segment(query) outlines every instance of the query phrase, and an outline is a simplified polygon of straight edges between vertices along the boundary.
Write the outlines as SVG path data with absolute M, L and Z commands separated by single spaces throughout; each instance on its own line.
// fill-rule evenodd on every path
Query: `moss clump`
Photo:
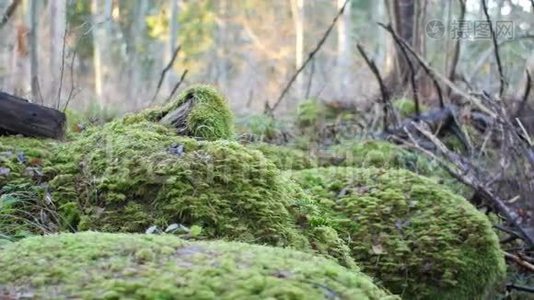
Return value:
M 297 124 L 301 127 L 314 126 L 318 124 L 327 120 L 335 120 L 337 116 L 336 112 L 328 107 L 321 101 L 317 99 L 309 99 L 302 102 L 298 105 L 297 112 Z
M 209 142 L 176 135 L 172 129 L 155 123 L 143 122 L 127 125 L 119 120 L 97 128 L 88 129 L 77 140 L 65 145 L 58 151 L 53 165 L 45 171 L 51 177 L 50 186 L 60 211 L 72 221 L 67 226 L 83 230 L 98 230 L 110 232 L 143 232 L 152 225 L 162 228 L 175 223 L 190 226 L 197 225 L 202 227 L 202 236 L 210 238 L 226 238 L 234 240 L 284 246 L 304 247 L 305 241 L 298 233 L 292 216 L 287 209 L 296 186 L 280 175 L 280 171 L 258 151 L 249 150 L 235 142 L 221 140 Z
M 286 146 L 275 145 L 266 143 L 253 143 L 245 145 L 247 148 L 252 149 L 259 150 L 264 156 L 275 164 L 279 169 L 284 170 L 298 170 L 316 167 L 317 166 L 315 157 L 311 153 L 307 153 L 301 150 L 296 149 Z
M 393 102 L 393 106 L 398 112 L 401 118 L 408 118 L 415 115 L 416 112 L 414 100 L 412 99 L 404 98 L 400 98 L 402 99 L 398 99 Z M 419 105 L 420 111 L 421 113 L 427 110 L 428 108 L 424 105 L 420 103 Z
M 71 299 L 75 298 L 120 299 L 268 299 L 398 299 L 373 284 L 370 278 L 361 273 L 344 268 L 328 260 L 292 250 L 225 242 L 187 242 L 172 236 L 124 234 L 111 234 L 87 232 L 83 233 L 29 238 L 6 246 L 0 250 L 0 292 L 7 296 L 30 292 L 35 298 Z
M 406 149 L 401 146 L 385 141 L 377 140 L 363 140 L 359 141 L 348 141 L 331 147 L 328 151 L 328 156 L 333 160 L 339 162 L 335 165 L 342 166 L 367 168 L 372 167 L 400 169 L 405 169 L 424 176 L 431 178 L 438 183 L 445 185 L 453 192 L 464 196 L 468 196 L 472 193 L 471 189 L 462 184 L 452 177 L 440 166 L 438 162 L 431 160 L 420 154 L 415 153 Z M 326 163 L 321 165 L 328 166 Z
M 35 232 L 43 232 L 52 225 L 54 219 L 50 215 L 53 211 L 47 198 L 47 188 L 44 182 L 43 173 L 43 168 L 48 162 L 52 154 L 55 143 L 44 139 L 28 138 L 17 136 L 0 136 L 0 239 L 22 237 Z
M 197 85 L 189 88 L 184 91 L 173 101 L 162 107 L 149 109 L 137 114 L 125 117 L 125 121 L 130 124 L 145 121 L 158 122 L 168 113 L 179 107 L 187 101 L 192 101 L 192 108 L 187 117 L 185 135 L 213 141 L 219 139 L 230 139 L 234 138 L 234 124 L 233 115 L 224 96 L 212 87 L 205 85 Z
M 478 299 L 483 297 L 504 274 L 505 266 L 498 240 L 488 219 L 464 199 L 455 195 L 428 179 L 404 170 L 369 168 L 342 168 L 330 167 L 293 172 L 293 177 L 314 199 L 318 208 L 322 209 L 321 215 L 337 230 L 340 237 L 346 240 L 352 251 L 353 257 L 363 271 L 381 280 L 387 288 L 407 299 Z

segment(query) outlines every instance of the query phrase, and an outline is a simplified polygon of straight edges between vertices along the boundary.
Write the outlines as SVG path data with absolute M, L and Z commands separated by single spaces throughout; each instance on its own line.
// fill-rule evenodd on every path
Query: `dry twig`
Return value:
M 161 88 L 163 82 L 165 78 L 166 74 L 172 67 L 173 66 L 178 54 L 181 50 L 181 46 L 178 46 L 174 51 L 172 56 L 171 59 L 166 66 L 162 71 L 158 82 L 156 90 L 150 102 L 153 103 L 155 100 Z
M 386 87 L 378 69 L 373 59 L 370 59 L 365 52 L 363 48 L 360 44 L 357 44 L 357 48 L 371 70 L 379 84 L 380 89 L 382 97 L 383 107 L 383 121 L 384 131 L 388 131 L 388 108 L 390 99 L 389 98 L 389 93 Z
M 346 0 L 344 4 L 338 12 L 332 21 L 330 25 L 319 41 L 315 48 L 309 53 L 308 58 L 304 62 L 297 70 L 293 75 L 289 81 L 272 107 L 270 107 L 266 103 L 266 109 L 265 113 L 271 114 L 272 115 L 274 111 L 279 105 L 282 100 L 289 90 L 296 79 L 299 75 L 304 69 L 310 61 L 311 61 L 321 48 L 332 31 L 337 22 L 339 18 L 343 13 L 346 7 L 350 0 Z

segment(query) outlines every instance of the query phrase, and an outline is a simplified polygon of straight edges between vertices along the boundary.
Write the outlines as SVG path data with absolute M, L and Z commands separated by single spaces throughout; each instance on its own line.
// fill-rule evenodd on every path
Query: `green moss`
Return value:
M 312 126 L 317 124 L 326 120 L 331 120 L 336 118 L 336 113 L 327 107 L 325 106 L 323 102 L 317 99 L 310 99 L 303 101 L 298 105 L 297 112 L 297 124 L 302 127 Z
M 322 166 L 328 166 L 329 161 L 335 161 L 337 166 L 360 167 L 362 168 L 373 167 L 399 169 L 405 169 L 424 176 L 431 178 L 436 182 L 446 186 L 455 193 L 468 197 L 472 193 L 471 189 L 462 184 L 452 177 L 440 166 L 438 162 L 431 160 L 424 156 L 409 150 L 401 146 L 386 141 L 376 140 L 361 140 L 359 141 L 349 141 L 330 147 L 327 151 L 327 155 L 331 158 L 327 163 Z
M 0 249 L 0 290 L 5 295 L 30 294 L 37 298 L 74 299 L 259 299 L 398 299 L 379 288 L 364 274 L 344 268 L 328 260 L 291 250 L 226 242 L 187 242 L 172 236 L 113 234 L 86 232 L 82 233 L 29 238 Z
M 293 177 L 315 200 L 316 208 L 330 226 L 336 229 L 340 237 L 348 243 L 354 259 L 363 271 L 381 280 L 387 288 L 407 299 L 481 299 L 504 274 L 505 265 L 499 243 L 488 219 L 464 199 L 453 194 L 431 180 L 404 170 L 369 168 L 342 168 L 330 167 L 293 172 Z
M 126 117 L 124 122 L 131 124 L 145 121 L 158 122 L 168 113 L 179 107 L 187 101 L 191 100 L 194 105 L 186 120 L 187 128 L 184 134 L 190 136 L 207 140 L 228 139 L 234 138 L 234 124 L 233 115 L 224 96 L 212 87 L 205 85 L 197 85 L 189 88 L 184 91 L 173 101 L 162 107 L 148 109 L 140 113 Z
M 221 140 L 209 142 L 176 135 L 172 129 L 152 122 L 140 122 L 126 126 L 123 121 L 116 121 L 100 127 L 89 129 L 76 140 L 63 146 L 58 152 L 51 167 L 46 169 L 47 175 L 53 178 L 50 182 L 53 198 L 58 201 L 57 206 L 63 214 L 67 208 L 71 216 L 73 203 L 77 209 L 79 218 L 69 218 L 78 222 L 64 225 L 82 230 L 90 229 L 111 232 L 143 232 L 153 224 L 163 229 L 170 224 L 197 225 L 202 227 L 202 236 L 209 238 L 225 238 L 241 241 L 305 248 L 306 240 L 298 234 L 293 217 L 287 209 L 296 186 L 280 175 L 280 171 L 258 151 L 249 150 L 235 142 Z
M 47 190 L 43 176 L 43 168 L 48 162 L 56 143 L 49 140 L 14 136 L 0 136 L 0 235 L 14 238 L 26 236 L 34 232 L 41 232 L 53 226 L 54 218 L 50 214 L 54 212 L 47 200 Z
M 236 129 L 240 139 L 248 141 L 273 141 L 278 139 L 283 136 L 284 131 L 288 130 L 286 123 L 282 120 L 276 119 L 265 114 L 254 114 L 252 115 L 240 116 L 236 122 Z
M 405 98 L 401 98 L 394 101 L 393 102 L 393 106 L 398 112 L 401 118 L 408 118 L 415 115 L 416 112 L 414 100 L 412 99 Z M 427 110 L 426 106 L 420 103 L 420 112 L 423 112 Z
M 258 150 L 268 159 L 274 163 L 279 169 L 284 170 L 297 170 L 311 168 L 316 167 L 316 160 L 314 156 L 310 153 L 305 152 L 301 150 L 296 149 L 286 146 L 275 145 L 266 143 L 253 143 L 248 145 L 247 143 L 246 148 Z

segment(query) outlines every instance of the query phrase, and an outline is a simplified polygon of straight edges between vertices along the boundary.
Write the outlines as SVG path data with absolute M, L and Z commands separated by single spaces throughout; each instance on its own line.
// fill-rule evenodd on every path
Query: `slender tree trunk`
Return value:
M 60 85 L 60 81 L 63 55 L 63 47 L 65 35 L 66 23 L 66 0 L 54 0 L 49 2 L 50 30 L 50 46 L 49 54 L 50 52 L 49 68 L 51 77 L 47 94 L 47 100 L 59 103 L 60 99 L 54 99 L 59 96 L 58 90 Z
M 291 9 L 294 21 L 295 33 L 295 68 L 296 70 L 300 68 L 304 61 L 304 0 L 291 0 Z M 296 86 L 296 95 L 299 99 L 299 101 L 302 96 L 304 91 L 304 79 L 301 75 L 296 80 L 295 84 Z
M 104 76 L 105 78 L 104 67 L 105 63 L 103 55 L 108 46 L 108 40 L 110 28 L 112 4 L 112 0 L 105 0 L 102 4 L 102 0 L 92 0 L 92 16 L 94 29 L 93 32 L 93 45 L 94 51 L 93 56 L 94 78 L 94 82 L 95 94 L 100 107 L 104 107 L 106 103 L 104 96 Z
M 42 104 L 43 100 L 40 93 L 39 86 L 39 78 L 38 74 L 39 70 L 38 49 L 37 41 L 38 27 L 38 17 L 37 13 L 39 1 L 35 1 L 29 0 L 30 20 L 30 32 L 28 36 L 28 42 L 30 49 L 30 69 L 31 87 L 32 97 L 33 101 L 38 101 Z
M 178 20 L 179 12 L 179 0 L 170 0 L 171 4 L 171 12 L 169 22 L 170 29 L 168 42 L 167 49 L 165 57 L 164 65 L 171 60 L 174 51 L 178 45 L 179 24 Z M 166 80 L 166 84 L 169 94 L 176 81 L 178 79 L 172 67 L 168 74 L 168 80 Z
M 135 17 L 131 30 L 131 38 L 133 39 L 130 60 L 131 58 L 130 67 L 131 65 L 130 74 L 130 84 L 128 89 L 129 93 L 128 97 L 130 101 L 133 101 L 135 106 L 139 106 L 142 99 L 141 91 L 144 90 L 142 79 L 143 71 L 142 60 L 140 56 L 140 51 L 143 47 L 146 26 L 145 25 L 145 17 L 147 12 L 148 6 L 147 0 L 140 0 L 136 2 Z
M 30 29 L 29 26 L 28 9 L 28 1 L 23 1 L 19 10 L 16 11 L 14 17 L 17 19 L 15 27 L 15 47 L 13 47 L 11 58 L 11 69 L 13 72 L 10 77 L 10 86 L 14 94 L 28 98 L 27 91 L 31 91 L 31 77 L 29 76 L 30 72 L 28 44 L 28 37 Z
M 218 35 L 218 43 L 216 51 L 217 51 L 217 80 L 219 87 L 223 88 L 227 87 L 228 74 L 227 73 L 227 16 L 228 4 L 227 0 L 219 0 L 219 12 Z
M 392 24 L 398 35 L 410 45 L 414 47 L 414 36 L 415 16 L 415 0 L 395 0 L 390 2 L 388 7 Z M 397 44 L 395 44 L 395 65 L 393 70 L 388 75 L 386 79 L 386 83 L 390 90 L 391 94 L 402 94 L 410 77 L 410 70 L 406 60 Z
M 337 55 L 337 63 L 336 63 L 338 72 L 337 85 L 337 90 L 338 96 L 342 96 L 344 89 L 351 83 L 350 76 L 350 67 L 351 63 L 350 56 L 351 13 L 351 7 L 350 2 L 346 7 L 341 18 L 338 20 L 337 27 L 337 40 L 338 44 Z M 337 0 L 337 7 L 338 11 L 343 7 L 345 0 Z

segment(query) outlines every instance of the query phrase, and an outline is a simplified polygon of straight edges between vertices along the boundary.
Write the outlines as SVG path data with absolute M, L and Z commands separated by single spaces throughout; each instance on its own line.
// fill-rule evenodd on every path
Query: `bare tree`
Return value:
M 108 46 L 108 39 L 110 31 L 109 24 L 111 20 L 112 0 L 101 0 L 92 0 L 92 8 L 91 6 L 93 22 L 93 43 L 94 51 L 93 56 L 94 78 L 94 87 L 97 100 L 102 108 L 105 104 L 103 93 L 104 78 L 103 63 L 104 50 L 106 50 Z
M 341 18 L 339 20 L 337 26 L 337 63 L 338 78 L 337 79 L 337 91 L 338 95 L 342 95 L 343 91 L 351 82 L 350 77 L 350 71 L 351 57 L 350 48 L 351 11 L 351 7 L 350 3 L 346 7 Z M 345 0 L 337 0 L 337 9 L 339 10 L 343 7 Z
M 165 62 L 170 61 L 177 46 L 178 41 L 179 25 L 178 18 L 180 10 L 180 0 L 170 0 L 171 4 L 171 11 L 169 19 L 169 23 L 170 29 L 168 43 L 165 58 Z M 167 88 L 171 91 L 173 83 L 177 78 L 171 67 L 169 76 L 167 82 Z
M 295 69 L 298 70 L 302 65 L 304 61 L 304 0 L 291 0 L 291 9 L 294 22 L 295 32 Z M 301 98 L 303 94 L 304 90 L 304 81 L 302 76 L 299 76 L 296 80 L 296 93 L 297 97 Z
M 50 50 L 49 69 L 51 74 L 50 79 L 50 85 L 47 92 L 47 99 L 54 101 L 53 97 L 55 96 L 58 88 L 61 74 L 61 62 L 64 58 L 63 48 L 62 46 L 64 42 L 66 26 L 66 0 L 55 0 L 53 1 L 49 1 L 48 5 L 50 21 L 50 37 L 49 52 Z M 55 100 L 60 101 L 60 98 Z

